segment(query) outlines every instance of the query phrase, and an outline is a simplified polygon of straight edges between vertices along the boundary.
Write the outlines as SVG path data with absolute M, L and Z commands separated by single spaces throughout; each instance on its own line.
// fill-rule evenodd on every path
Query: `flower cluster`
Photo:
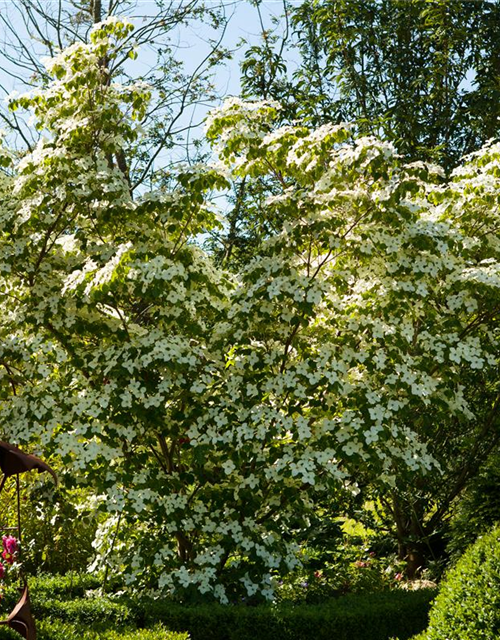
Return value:
M 2 539 L 3 548 L 2 557 L 5 562 L 10 565 L 14 564 L 18 551 L 18 542 L 16 538 L 10 535 L 8 536 L 3 536 Z
M 15 537 L 10 535 L 8 536 L 3 536 L 2 539 L 3 550 L 1 554 L 4 562 L 0 562 L 0 600 L 3 593 L 3 585 L 2 583 L 5 577 L 6 571 L 6 565 L 9 566 L 14 564 L 17 558 L 19 548 L 18 541 Z

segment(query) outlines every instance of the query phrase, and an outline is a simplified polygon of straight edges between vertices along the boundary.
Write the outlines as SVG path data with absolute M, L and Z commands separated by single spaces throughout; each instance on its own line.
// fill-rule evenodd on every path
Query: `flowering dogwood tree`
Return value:
M 272 596 L 272 576 L 297 566 L 297 546 L 289 532 L 305 525 L 316 492 L 344 484 L 354 489 L 360 477 L 376 478 L 390 488 L 398 470 L 431 470 L 434 463 L 418 436 L 418 421 L 474 418 L 463 382 L 465 372 L 487 371 L 497 363 L 498 342 L 493 319 L 500 304 L 496 201 L 499 148 L 492 145 L 473 158 L 450 184 L 443 184 L 440 169 L 423 163 L 403 164 L 390 145 L 368 137 L 352 141 L 348 126 L 273 128 L 278 105 L 229 100 L 207 121 L 207 134 L 221 158 L 217 165 L 188 167 L 168 179 L 159 172 L 150 191 L 135 195 L 115 158 L 137 154 L 142 133 L 140 123 L 148 103 L 148 88 L 140 83 L 122 85 L 112 76 L 113 60 L 129 53 L 123 47 L 133 27 L 123 21 L 109 20 L 94 29 L 90 45 L 77 44 L 46 63 L 53 83 L 36 92 L 12 99 L 11 109 L 31 109 L 42 137 L 36 149 L 21 160 L 2 152 L 0 273 L 2 302 L 1 428 L 6 437 L 19 442 L 33 442 L 60 457 L 76 481 L 95 488 L 95 505 L 106 514 L 96 540 L 97 561 L 124 573 L 128 582 L 171 591 L 192 588 L 226 603 L 236 585 L 250 595 Z M 265 183 L 270 195 L 257 213 L 280 222 L 240 274 L 218 270 L 196 241 L 218 222 L 211 198 L 232 176 Z

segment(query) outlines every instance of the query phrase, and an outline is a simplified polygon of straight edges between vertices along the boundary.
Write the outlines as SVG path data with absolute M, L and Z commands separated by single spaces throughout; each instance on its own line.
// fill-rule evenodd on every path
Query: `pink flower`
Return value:
M 4 577 L 5 573 L 5 569 L 4 565 L 0 562 L 0 579 L 1 581 Z
M 4 550 L 2 554 L 3 559 L 9 564 L 13 564 L 15 557 L 18 550 L 18 542 L 16 538 L 12 536 L 3 536 L 2 541 Z
M 395 577 L 395 580 L 400 581 L 403 579 L 403 574 L 401 573 L 396 573 L 394 577 Z
M 16 538 L 12 536 L 3 536 L 2 541 L 4 550 L 13 555 L 17 552 L 18 548 L 18 542 Z

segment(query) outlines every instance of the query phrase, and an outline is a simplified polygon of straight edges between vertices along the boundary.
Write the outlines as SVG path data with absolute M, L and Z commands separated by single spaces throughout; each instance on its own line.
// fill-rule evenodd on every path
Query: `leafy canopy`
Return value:
M 452 417 L 464 422 L 474 419 L 462 382 L 464 374 L 494 368 L 498 354 L 499 263 L 497 170 L 500 148 L 492 144 L 474 157 L 447 183 L 440 168 L 426 163 L 405 164 L 391 145 L 369 136 L 353 140 L 348 126 L 275 126 L 279 104 L 230 99 L 207 120 L 207 137 L 217 148 L 219 164 L 182 168 L 166 186 L 134 196 L 115 159 L 120 151 L 132 156 L 141 131 L 136 120 L 147 106 L 148 88 L 140 83 L 119 85 L 101 61 L 123 53 L 123 40 L 132 26 L 111 18 L 95 28 L 89 45 L 75 45 L 47 63 L 54 81 L 46 88 L 13 100 L 11 108 L 30 108 L 43 135 L 35 150 L 19 161 L 5 152 L 1 200 L 0 275 L 2 292 L 0 422 L 4 436 L 18 442 L 32 442 L 63 459 L 68 481 L 94 488 L 93 504 L 107 515 L 96 537 L 97 566 L 110 566 L 132 584 L 170 591 L 195 590 L 226 602 L 238 592 L 272 598 L 274 574 L 292 569 L 299 563 L 293 533 L 306 527 L 315 496 L 335 485 L 352 489 L 366 477 L 393 487 L 397 471 L 430 470 L 435 463 L 418 436 L 416 425 Z M 224 272 L 199 248 L 197 239 L 217 224 L 212 195 L 236 177 L 269 185 L 270 195 L 261 201 L 256 215 L 275 218 L 277 226 L 256 255 L 237 275 Z

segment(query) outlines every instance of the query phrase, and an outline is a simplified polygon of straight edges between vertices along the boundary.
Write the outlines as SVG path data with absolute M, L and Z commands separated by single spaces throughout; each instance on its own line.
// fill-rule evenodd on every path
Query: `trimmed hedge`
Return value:
M 260 606 L 254 607 L 209 605 L 192 607 L 176 605 L 165 602 L 154 602 L 144 605 L 145 623 L 150 624 L 154 621 L 162 621 L 169 629 L 189 632 L 191 640 L 253 640 L 257 637 L 261 640 L 356 640 L 386 640 L 397 635 L 400 640 L 404 640 L 421 631 L 427 626 L 430 603 L 435 594 L 435 590 L 423 590 L 411 592 L 399 590 L 390 592 L 367 595 L 349 595 L 321 605 L 305 605 L 268 607 Z
M 102 578 L 91 574 L 81 573 L 69 573 L 63 576 L 61 575 L 43 575 L 30 578 L 29 583 L 30 591 L 38 598 L 43 597 L 52 599 L 55 598 L 63 600 L 67 600 L 85 596 L 88 591 L 100 588 L 102 584 Z
M 171 632 L 167 630 L 161 625 L 157 625 L 149 629 L 119 628 L 114 629 L 96 628 L 89 628 L 85 626 L 74 625 L 56 620 L 44 620 L 37 623 L 37 636 L 38 640 L 189 640 L 188 633 L 181 633 Z M 16 633 L 8 629 L 0 628 L 0 640 L 19 640 L 20 636 Z
M 430 603 L 435 594 L 434 590 L 407 591 L 396 590 L 366 595 L 348 595 L 319 605 L 299 604 L 283 604 L 272 606 L 179 605 L 168 601 L 143 598 L 99 597 L 93 589 L 99 584 L 94 579 L 86 578 L 79 581 L 71 577 L 32 580 L 30 590 L 33 610 L 39 632 L 39 640 L 140 640 L 185 640 L 188 636 L 192 640 L 278 640 L 386 640 L 396 636 L 401 640 L 406 640 L 427 627 Z M 6 612 L 14 602 L 15 591 L 10 592 L 3 607 Z M 0 640 L 17 637 L 0 627 Z
M 419 636 L 419 640 L 496 640 L 500 637 L 500 525 L 471 546 L 448 574 L 443 582 L 430 614 L 430 625 L 426 632 Z
M 93 597 L 89 599 L 82 598 L 68 601 L 52 600 L 41 600 L 32 596 L 32 608 L 37 619 L 53 618 L 72 623 L 86 625 L 90 625 L 100 620 L 104 620 L 115 625 L 127 625 L 135 623 L 137 617 L 128 605 L 110 600 L 104 597 Z

